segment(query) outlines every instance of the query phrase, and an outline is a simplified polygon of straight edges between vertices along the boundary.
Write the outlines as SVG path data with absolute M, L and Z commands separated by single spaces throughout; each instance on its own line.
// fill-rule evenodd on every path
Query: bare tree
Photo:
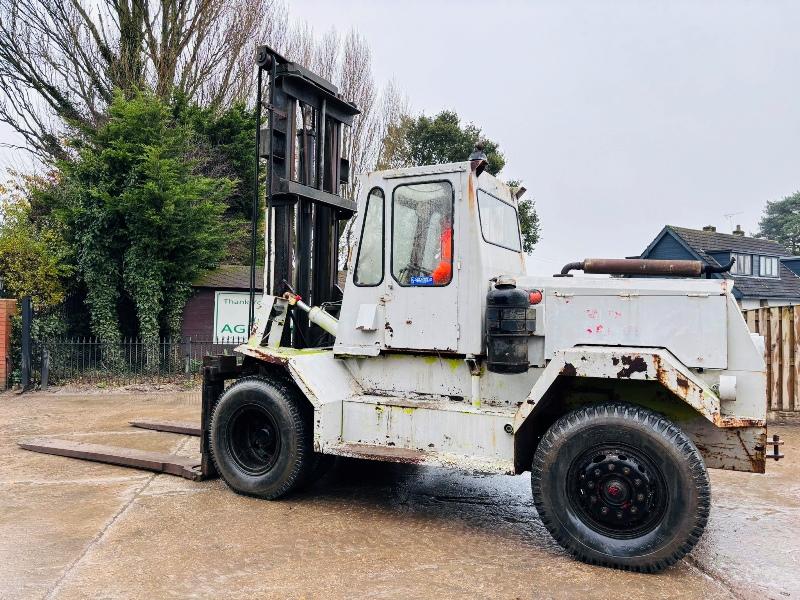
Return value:
M 343 97 L 349 101 L 354 102 L 361 112 L 356 118 L 351 128 L 346 134 L 346 142 L 344 146 L 345 157 L 349 160 L 352 173 L 357 174 L 374 169 L 377 158 L 376 150 L 380 141 L 380 119 L 378 113 L 378 97 L 373 78 L 371 64 L 371 52 L 364 38 L 355 31 L 351 31 L 344 39 L 339 83 Z M 356 195 L 358 183 L 354 176 L 346 189 L 345 195 L 351 197 Z
M 177 91 L 205 106 L 224 106 L 250 95 L 253 81 L 252 54 L 256 39 L 278 47 L 286 46 L 287 6 L 278 0 L 0 0 L 0 117 L 22 135 L 29 150 L 44 161 L 65 155 L 61 138 L 65 124 L 76 128 L 96 126 L 104 117 L 106 107 L 117 88 L 124 91 L 147 87 L 165 99 Z
M 342 97 L 356 105 L 360 113 L 354 120 L 353 126 L 345 131 L 343 152 L 350 164 L 351 173 L 356 175 L 375 169 L 382 150 L 382 145 L 390 124 L 408 112 L 408 102 L 394 82 L 388 82 L 381 91 L 374 81 L 370 48 L 365 38 L 353 29 L 343 39 L 333 28 L 320 38 L 307 22 L 301 21 L 288 28 L 285 39 L 274 47 L 290 60 L 302 65 L 336 84 Z M 354 198 L 357 194 L 358 179 L 354 176 L 344 192 L 347 197 Z
M 322 77 L 332 81 L 337 80 L 339 75 L 339 64 L 341 52 L 341 41 L 337 32 L 332 28 L 318 42 L 311 65 L 311 69 Z

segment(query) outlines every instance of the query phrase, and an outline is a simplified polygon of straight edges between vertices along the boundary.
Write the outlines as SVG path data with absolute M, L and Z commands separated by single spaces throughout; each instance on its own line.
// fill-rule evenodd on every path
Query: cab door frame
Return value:
M 458 312 L 460 234 L 463 225 L 459 208 L 462 204 L 464 171 L 455 168 L 447 172 L 429 173 L 400 178 L 386 186 L 388 206 L 386 225 L 388 229 L 386 239 L 389 246 L 385 265 L 388 275 L 385 279 L 384 307 L 385 313 L 384 342 L 388 350 L 407 350 L 454 353 L 458 351 L 460 334 Z M 451 247 L 451 280 L 445 285 L 420 284 L 416 285 L 401 282 L 393 268 L 395 247 L 396 193 L 401 187 L 418 183 L 434 183 L 447 182 L 451 188 L 452 226 Z

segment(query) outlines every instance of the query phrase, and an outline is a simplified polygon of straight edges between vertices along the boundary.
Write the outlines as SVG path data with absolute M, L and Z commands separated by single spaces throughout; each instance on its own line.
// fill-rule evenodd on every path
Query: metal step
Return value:
M 191 480 L 202 480 L 201 463 L 200 458 L 185 457 L 167 453 L 155 452 L 122 447 L 96 444 L 49 438 L 35 438 L 22 441 L 18 444 L 21 448 L 35 452 L 75 458 L 127 467 L 135 468 L 179 476 Z
M 157 431 L 174 433 L 199 437 L 201 434 L 201 427 L 199 423 L 195 422 L 167 420 L 138 419 L 128 423 L 135 427 Z

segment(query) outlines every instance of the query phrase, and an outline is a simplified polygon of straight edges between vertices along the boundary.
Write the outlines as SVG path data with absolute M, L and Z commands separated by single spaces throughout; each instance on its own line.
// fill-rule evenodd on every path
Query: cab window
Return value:
M 384 192 L 379 188 L 374 188 L 369 194 L 366 203 L 365 212 L 353 280 L 354 284 L 358 286 L 374 286 L 380 284 L 383 280 L 384 262 Z
M 517 252 L 521 251 L 521 245 L 518 216 L 516 210 L 513 206 L 482 190 L 478 190 L 478 200 L 479 214 L 482 236 L 486 242 Z
M 392 207 L 392 239 L 391 272 L 396 281 L 402 286 L 447 286 L 452 279 L 453 253 L 453 211 L 454 197 L 452 185 L 445 181 L 401 185 L 394 189 Z

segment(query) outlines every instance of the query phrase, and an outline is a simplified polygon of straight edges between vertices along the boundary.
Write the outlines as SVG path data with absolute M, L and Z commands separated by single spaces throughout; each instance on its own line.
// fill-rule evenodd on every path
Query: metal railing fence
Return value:
M 76 383 L 105 383 L 117 385 L 145 382 L 181 381 L 199 379 L 204 355 L 231 354 L 234 348 L 247 340 L 241 337 L 228 337 L 217 340 L 186 338 L 151 341 L 134 338 L 126 338 L 117 343 L 107 342 L 94 337 L 33 339 L 32 358 L 32 380 L 42 386 Z

